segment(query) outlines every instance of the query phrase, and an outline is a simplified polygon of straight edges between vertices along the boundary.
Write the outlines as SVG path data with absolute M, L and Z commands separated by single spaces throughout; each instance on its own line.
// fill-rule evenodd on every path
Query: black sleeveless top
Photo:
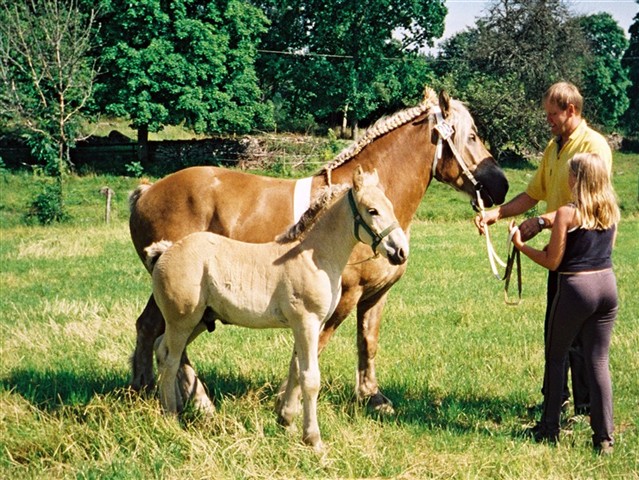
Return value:
M 568 232 L 566 240 L 566 246 L 563 258 L 557 270 L 559 272 L 577 272 L 595 270 L 601 270 L 612 267 L 612 262 L 611 255 L 616 226 L 614 226 L 606 230 L 590 230 L 582 228 L 578 228 Z

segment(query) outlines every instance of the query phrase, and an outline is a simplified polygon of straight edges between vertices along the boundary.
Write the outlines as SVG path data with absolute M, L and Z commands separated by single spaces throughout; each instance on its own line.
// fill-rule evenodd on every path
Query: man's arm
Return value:
M 522 214 L 537 205 L 538 201 L 529 196 L 526 192 L 522 192 L 507 203 L 500 206 L 494 209 L 484 212 L 484 215 L 478 214 L 475 218 L 475 224 L 480 234 L 484 234 L 484 227 L 492 224 L 503 218 L 507 218 Z

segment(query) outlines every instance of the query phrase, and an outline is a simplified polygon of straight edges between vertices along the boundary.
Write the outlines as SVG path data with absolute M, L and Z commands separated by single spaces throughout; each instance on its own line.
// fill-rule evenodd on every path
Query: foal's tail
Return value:
M 131 213 L 134 210 L 139 199 L 145 191 L 153 185 L 153 184 L 146 179 L 143 179 L 139 185 L 135 189 L 135 190 L 130 193 L 129 198 L 129 206 Z
M 173 242 L 166 240 L 162 240 L 152 244 L 144 249 L 146 256 L 145 263 L 149 271 L 152 272 L 155 265 L 159 259 L 161 255 L 169 249 L 173 244 Z

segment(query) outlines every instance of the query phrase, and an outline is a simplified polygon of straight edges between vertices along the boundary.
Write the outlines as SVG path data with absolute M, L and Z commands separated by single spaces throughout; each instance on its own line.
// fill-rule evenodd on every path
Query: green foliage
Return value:
M 425 58 L 413 52 L 442 34 L 445 9 L 442 1 L 427 1 L 405 2 L 397 0 L 380 0 L 365 2 L 328 2 L 317 0 L 266 0 L 259 2 L 272 25 L 263 39 L 264 52 L 260 60 L 260 77 L 264 91 L 277 100 L 280 111 L 279 117 L 285 121 L 277 126 L 309 125 L 309 112 L 318 123 L 339 124 L 345 115 L 352 126 L 372 116 L 414 103 L 432 74 Z M 404 36 L 399 40 L 394 33 L 401 30 Z
M 586 59 L 586 63 L 583 69 L 583 84 L 582 93 L 585 99 L 585 115 L 592 123 L 600 125 L 609 130 L 617 128 L 621 117 L 629 106 L 629 102 L 626 91 L 630 82 L 628 78 L 627 71 L 622 65 L 621 60 L 628 46 L 628 42 L 623 31 L 609 13 L 601 13 L 580 18 L 579 22 L 588 42 L 590 55 Z
M 630 103 L 629 107 L 624 116 L 624 126 L 629 134 L 639 137 L 639 13 L 637 13 L 632 24 L 629 29 L 630 35 L 630 42 L 622 60 L 622 65 L 628 69 L 628 75 L 630 82 L 628 86 L 627 92 Z
M 112 0 L 107 2 L 103 22 L 101 59 L 107 72 L 96 90 L 97 101 L 108 114 L 129 118 L 136 129 L 147 125 L 150 131 L 158 131 L 164 125 L 182 124 L 198 133 L 243 133 L 272 125 L 272 111 L 269 103 L 263 101 L 254 66 L 258 35 L 265 30 L 265 19 L 259 10 L 240 0 L 228 0 L 203 4 L 192 0 L 166 2 L 159 0 Z
M 142 176 L 144 173 L 144 169 L 141 163 L 137 161 L 130 163 L 126 165 L 125 166 L 126 171 L 131 175 L 138 178 Z
M 70 219 L 64 205 L 62 186 L 62 181 L 59 179 L 53 183 L 46 183 L 41 193 L 37 194 L 35 198 L 32 202 L 25 218 L 26 224 L 32 224 L 34 220 L 43 225 L 47 225 L 63 222 Z

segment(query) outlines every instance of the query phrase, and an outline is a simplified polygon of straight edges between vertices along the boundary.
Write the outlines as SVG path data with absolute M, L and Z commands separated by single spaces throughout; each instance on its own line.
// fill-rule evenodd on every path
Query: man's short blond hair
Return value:
M 576 114 L 580 115 L 583 107 L 583 98 L 578 89 L 575 85 L 569 82 L 557 82 L 550 87 L 545 93 L 543 97 L 543 102 L 545 103 L 549 102 L 554 104 L 562 110 L 566 110 L 570 104 L 574 105 Z

